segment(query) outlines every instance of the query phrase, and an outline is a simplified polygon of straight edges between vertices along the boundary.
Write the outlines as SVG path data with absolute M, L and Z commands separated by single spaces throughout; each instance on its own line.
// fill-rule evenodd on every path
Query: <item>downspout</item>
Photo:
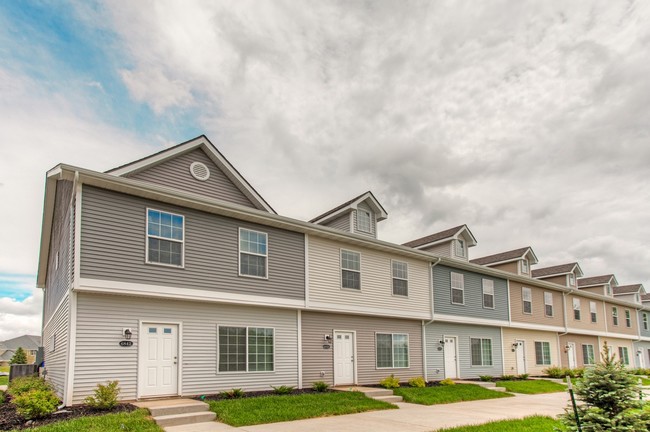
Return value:
M 431 320 L 425 323 L 422 319 L 422 344 L 423 364 L 424 380 L 428 383 L 427 362 L 427 354 L 426 331 L 426 326 L 434 322 L 434 293 L 433 272 L 433 268 L 440 263 L 442 257 L 438 257 L 436 262 L 431 264 L 430 269 L 429 275 L 430 279 L 431 315 Z
M 557 334 L 558 357 L 560 366 L 562 365 L 562 354 L 563 348 L 560 341 L 560 337 L 568 334 L 568 317 L 567 310 L 566 295 L 567 293 L 563 291 L 562 293 L 563 299 L 563 311 L 564 323 L 565 331 L 561 334 Z

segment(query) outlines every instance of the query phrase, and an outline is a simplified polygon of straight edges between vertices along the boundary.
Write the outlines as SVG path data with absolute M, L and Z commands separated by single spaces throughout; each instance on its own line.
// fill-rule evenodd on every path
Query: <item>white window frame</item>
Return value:
M 355 291 L 353 292 L 358 292 L 362 291 L 362 277 L 361 273 L 362 263 L 362 254 L 359 252 L 347 249 L 340 249 L 339 252 L 340 268 L 339 272 L 340 276 L 340 285 L 341 289 Z M 359 288 L 343 287 L 343 273 L 344 269 L 346 271 L 355 272 L 359 274 Z M 359 270 L 344 268 L 343 265 L 343 252 L 357 254 L 359 258 Z
M 56 333 L 55 333 L 51 335 L 50 340 L 50 344 L 48 352 L 55 352 L 56 350 Z
M 470 350 L 470 367 L 479 367 L 494 366 L 494 347 L 492 338 L 474 337 L 470 336 L 470 342 L 469 346 Z M 479 340 L 481 348 L 481 364 L 473 364 L 472 347 L 472 340 L 474 339 Z M 486 365 L 483 355 L 483 342 L 489 339 L 490 343 L 491 363 Z
M 610 284 L 607 284 L 606 287 L 606 295 L 608 296 L 612 296 L 612 288 Z
M 546 292 L 548 291 L 544 292 L 544 312 L 546 317 L 554 317 L 553 293 L 551 292 Z M 548 313 L 548 309 L 547 309 L 550 305 L 550 314 Z M 549 301 L 550 298 L 550 303 Z
M 217 362 L 216 373 L 225 375 L 232 374 L 238 374 L 247 373 L 253 374 L 274 373 L 277 360 L 276 349 L 277 344 L 276 341 L 276 331 L 275 327 L 269 327 L 261 325 L 252 325 L 248 326 L 232 324 L 218 324 L 217 327 L 216 341 L 217 349 Z M 245 371 L 219 371 L 220 363 L 220 351 L 219 330 L 221 327 L 244 328 L 246 329 L 246 337 L 245 335 L 246 344 L 245 351 L 246 367 Z M 249 328 L 256 328 L 269 329 L 273 331 L 273 369 L 268 371 L 249 371 L 249 361 L 248 357 L 249 349 L 249 343 L 248 339 L 249 335 Z
M 642 316 L 643 326 L 644 330 L 646 330 L 646 332 L 649 328 L 648 323 L 648 315 L 645 311 Z
M 630 365 L 629 352 L 628 347 L 619 346 L 618 349 L 619 358 L 622 364 L 628 366 Z
M 618 308 L 614 306 L 613 308 L 612 306 L 612 317 L 613 325 L 615 326 L 619 326 L 619 323 Z
M 464 240 L 460 238 L 456 240 L 455 249 L 455 255 L 461 257 L 465 257 L 466 255 L 466 244 Z
M 528 315 L 532 315 L 533 313 L 533 300 L 532 289 L 527 287 L 522 287 L 522 313 Z M 526 308 L 525 306 L 526 302 L 530 302 L 530 311 L 526 313 Z M 526 300 L 526 296 L 525 293 L 529 293 L 530 300 Z
M 594 365 L 596 361 L 595 356 L 594 345 L 592 344 L 580 344 L 582 345 L 583 357 L 583 364 L 586 365 Z M 591 358 L 592 362 L 588 363 L 585 361 L 585 357 L 588 359 L 590 355 L 585 356 L 585 350 L 586 352 L 585 347 L 590 347 L 591 349 Z
M 494 281 L 490 279 L 482 279 L 482 300 L 483 308 L 488 309 L 495 309 L 495 302 L 494 285 Z M 485 297 L 486 295 L 492 297 L 492 307 L 486 306 Z
M 58 270 L 59 268 L 59 251 L 57 251 L 55 255 L 55 270 Z
M 546 341 L 535 341 L 534 340 L 536 365 L 539 366 L 550 366 L 552 363 L 550 342 Z M 542 354 L 542 363 L 538 363 L 537 352 L 537 343 L 541 344 Z M 544 352 L 544 345 L 545 343 L 548 347 L 548 359 L 545 359 Z M 548 363 L 547 363 L 543 361 L 548 360 Z
M 464 286 L 464 274 L 452 272 L 450 272 L 450 298 L 451 304 L 458 305 L 465 305 Z M 462 292 L 462 303 L 454 302 L 454 297 L 453 293 L 455 289 Z M 460 286 L 454 286 L 454 276 L 458 276 L 461 284 Z
M 269 276 L 269 246 L 268 233 L 247 228 L 239 227 L 238 232 L 238 275 L 241 277 L 268 280 Z M 263 234 L 265 238 L 266 250 L 266 254 L 261 254 L 252 252 L 242 251 L 241 248 L 241 237 L 242 231 L 245 231 L 258 234 Z M 245 274 L 241 272 L 241 260 L 242 254 L 248 254 L 246 255 L 265 257 L 265 277 L 260 276 Z
M 626 325 L 627 328 L 631 328 L 632 326 L 632 322 L 631 313 L 630 309 L 625 309 L 625 313 Z
M 526 260 L 525 258 L 521 260 L 521 270 L 522 274 L 529 274 L 530 270 L 529 262 L 527 258 Z
M 185 260 L 184 261 L 185 245 L 185 241 L 186 235 L 185 231 L 186 227 L 184 215 L 178 214 L 163 210 L 147 207 L 145 213 L 145 263 L 148 264 L 176 268 L 184 268 Z M 154 211 L 169 214 L 173 216 L 178 216 L 182 218 L 183 227 L 182 232 L 182 240 L 172 239 L 160 236 L 149 235 L 149 216 L 148 218 L 149 211 Z M 155 238 L 161 240 L 175 242 L 181 244 L 181 264 L 179 265 L 156 262 L 149 261 L 149 238 Z
M 372 233 L 372 222 L 373 216 L 371 212 L 363 209 L 358 209 L 356 210 L 357 214 L 357 219 L 356 217 L 357 225 L 357 229 L 362 232 L 368 233 Z M 364 226 L 362 226 L 360 214 L 367 215 L 367 228 L 366 230 Z
M 384 332 L 375 332 L 375 365 L 377 370 L 384 369 L 406 369 L 410 368 L 410 338 L 408 333 Z M 377 335 L 390 335 L 391 339 L 392 367 L 382 367 L 378 366 L 378 362 L 377 349 L 378 345 L 377 340 Z M 395 367 L 395 352 L 394 337 L 395 335 L 402 336 L 406 336 L 407 348 L 407 366 L 403 366 Z
M 571 286 L 575 286 L 575 274 L 573 273 L 571 273 L 567 276 L 569 276 L 569 285 Z
M 590 301 L 590 315 L 591 323 L 596 323 L 598 322 L 597 317 L 597 303 L 594 301 Z
M 572 306 L 574 313 L 573 312 L 573 317 L 575 321 L 581 321 L 581 299 L 577 298 L 573 298 L 572 301 Z M 578 316 L 576 319 L 576 310 L 578 312 Z
M 392 293 L 393 296 L 402 297 L 409 297 L 409 267 L 407 262 L 395 260 L 391 260 L 391 271 L 392 279 L 391 277 Z M 406 281 L 406 291 L 407 291 L 406 295 L 400 294 L 395 294 L 395 288 L 394 281 L 396 280 L 401 280 Z M 404 264 L 406 273 L 406 278 L 398 277 L 395 275 L 395 271 L 394 264 Z

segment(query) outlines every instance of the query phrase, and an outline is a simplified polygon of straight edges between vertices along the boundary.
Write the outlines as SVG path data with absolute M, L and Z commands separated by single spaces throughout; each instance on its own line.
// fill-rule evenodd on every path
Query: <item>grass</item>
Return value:
M 249 398 L 209 401 L 210 409 L 217 414 L 218 420 L 229 425 L 237 427 L 259 424 L 279 422 L 318 417 L 357 413 L 373 410 L 379 410 L 397 408 L 396 406 L 389 403 L 368 398 L 360 392 L 330 392 L 332 393 L 291 395 L 277 396 L 278 395 Z
M 8 385 L 8 376 L 0 376 L 0 385 Z
M 413 388 L 407 387 L 394 389 L 394 394 L 403 397 L 406 402 L 426 405 L 445 404 L 466 401 L 490 399 L 509 397 L 514 395 L 498 392 L 493 390 L 489 390 L 479 386 L 471 384 L 458 384 L 449 386 L 441 386 L 418 388 Z
M 9 373 L 10 369 L 10 366 L 0 366 L 0 372 L 4 372 Z
M 498 381 L 495 385 L 506 388 L 506 391 L 515 393 L 530 394 L 535 394 L 559 392 L 566 391 L 567 387 L 566 385 L 546 380 L 526 380 L 522 381 Z
M 553 431 L 555 427 L 560 428 L 562 427 L 560 422 L 549 417 L 539 416 L 533 416 L 518 420 L 509 420 L 492 422 L 481 425 L 460 427 L 444 429 L 439 430 L 438 432 L 518 432 L 522 431 L 531 432 L 546 432 Z
M 78 431 L 91 432 L 162 432 L 162 430 L 148 415 L 148 411 L 143 409 L 139 409 L 128 413 L 109 414 L 100 416 L 83 417 L 71 420 L 63 421 L 31 429 L 28 430 L 31 432 L 74 432 Z

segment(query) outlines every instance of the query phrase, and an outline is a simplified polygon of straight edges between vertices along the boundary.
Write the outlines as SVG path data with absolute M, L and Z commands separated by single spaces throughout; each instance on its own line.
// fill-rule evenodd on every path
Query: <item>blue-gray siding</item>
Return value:
M 648 369 L 646 368 L 650 368 L 650 341 L 645 341 L 641 342 L 634 342 L 634 352 L 630 353 L 629 356 L 634 356 L 634 360 L 630 359 L 631 363 L 632 363 L 638 368 L 642 367 Z M 643 358 L 644 363 L 642 366 L 640 363 L 640 354 Z M 637 352 L 641 349 L 641 353 Z
M 348 212 L 322 225 L 332 228 L 337 229 L 348 232 L 351 232 L 350 226 L 350 222 L 351 218 L 350 213 Z
M 645 311 L 641 310 L 643 311 L 638 311 L 638 321 L 639 329 L 641 337 L 650 338 L 650 311 Z M 648 316 L 647 317 L 648 329 L 644 328 L 644 315 Z M 624 319 L 624 312 L 623 314 L 623 321 Z M 621 317 L 619 317 L 620 321 Z
M 81 277 L 137 283 L 159 285 L 304 300 L 304 235 L 170 205 L 96 188 L 84 186 L 83 191 L 81 225 Z M 185 268 L 168 267 L 145 263 L 145 243 L 146 207 L 185 215 Z M 268 280 L 238 276 L 238 227 L 262 231 L 268 233 Z

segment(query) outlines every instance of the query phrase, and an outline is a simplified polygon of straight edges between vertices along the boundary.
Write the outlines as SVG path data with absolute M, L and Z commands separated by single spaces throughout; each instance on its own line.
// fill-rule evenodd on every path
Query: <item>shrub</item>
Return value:
M 16 407 L 18 413 L 27 419 L 31 419 L 44 417 L 55 412 L 59 403 L 59 399 L 58 398 L 51 389 L 34 389 L 16 396 L 12 398 L 12 402 Z
M 527 380 L 529 378 L 529 374 L 520 374 L 517 378 L 521 380 Z
M 18 347 L 14 354 L 10 360 L 10 364 L 27 364 L 27 357 L 25 352 L 22 347 Z
M 400 388 L 399 379 L 397 378 L 392 374 L 390 376 L 385 378 L 378 383 L 383 387 L 387 389 Z
M 94 396 L 89 396 L 83 401 L 92 408 L 99 410 L 109 410 L 116 406 L 118 402 L 118 396 L 121 389 L 118 387 L 119 381 L 110 381 L 105 385 L 99 383 L 94 391 Z
M 312 389 L 318 392 L 323 392 L 327 390 L 328 390 L 329 386 L 330 385 L 323 381 L 317 381 L 312 384 Z
M 516 376 L 514 375 L 503 375 L 501 378 L 501 380 L 506 381 L 511 381 L 516 379 Z
M 14 379 L 9 383 L 7 393 L 13 397 L 19 396 L 32 390 L 51 390 L 51 385 L 42 378 L 35 376 L 26 376 L 20 377 Z
M 441 380 L 439 384 L 443 386 L 448 386 L 455 385 L 455 382 L 450 378 L 446 378 L 446 379 Z
M 417 387 L 421 388 L 426 386 L 426 382 L 423 377 L 415 377 L 410 379 L 409 378 L 408 385 L 412 387 Z
M 220 396 L 225 397 L 223 398 L 236 399 L 243 398 L 244 394 L 243 390 L 240 388 L 234 388 L 229 391 L 225 391 L 220 393 Z
M 494 378 L 490 375 L 483 375 L 479 376 L 479 379 L 484 382 L 491 382 L 493 379 Z
M 282 385 L 277 387 L 271 386 L 273 389 L 274 394 L 281 395 L 285 395 L 290 394 L 293 392 L 294 388 L 295 387 Z
M 6 398 L 5 393 L 6 392 L 0 391 L 0 405 L 5 403 Z
M 549 377 L 559 379 L 559 378 L 563 378 L 567 375 L 563 375 L 564 369 L 560 367 L 554 366 L 552 366 L 542 371 Z

